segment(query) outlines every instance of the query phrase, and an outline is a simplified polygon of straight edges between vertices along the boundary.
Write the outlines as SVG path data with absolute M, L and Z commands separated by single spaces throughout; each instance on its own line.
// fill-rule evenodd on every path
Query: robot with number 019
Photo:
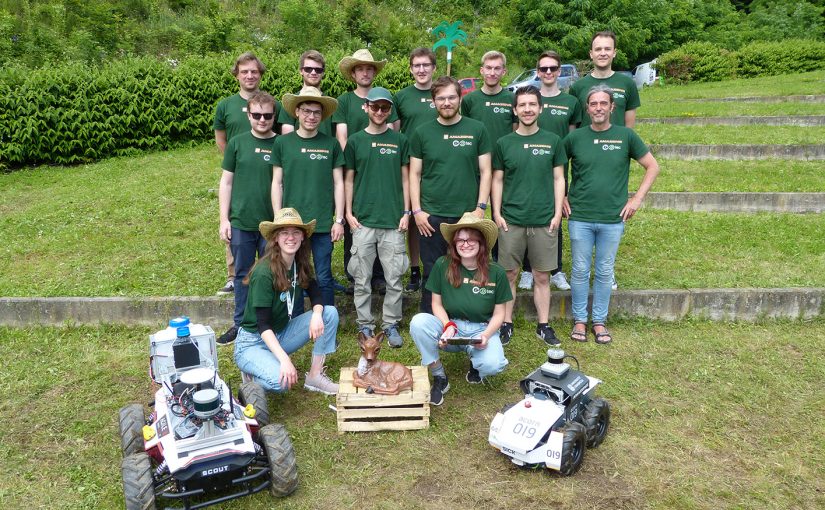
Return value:
M 559 349 L 549 349 L 547 362 L 519 382 L 525 397 L 521 402 L 504 406 L 491 422 L 488 439 L 490 444 L 518 466 L 530 468 L 545 468 L 558 471 L 562 476 L 569 476 L 577 472 L 581 466 L 586 449 L 598 447 L 604 440 L 610 424 L 610 406 L 606 400 L 594 396 L 594 389 L 603 381 L 580 373 L 577 359 Z M 576 361 L 577 369 L 573 369 L 564 361 L 567 357 Z

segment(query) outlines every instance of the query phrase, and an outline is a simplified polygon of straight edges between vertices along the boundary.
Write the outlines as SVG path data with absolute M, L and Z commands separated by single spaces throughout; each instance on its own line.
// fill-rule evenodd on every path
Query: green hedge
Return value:
M 238 84 L 229 72 L 234 56 L 195 58 L 174 64 L 147 58 L 118 61 L 101 68 L 91 68 L 75 65 L 31 71 L 25 74 L 7 71 L 0 79 L 0 169 L 39 164 L 73 164 L 89 162 L 113 156 L 129 155 L 146 150 L 160 150 L 210 140 L 213 136 L 211 127 L 216 103 L 222 98 L 237 92 Z M 259 55 L 268 67 L 260 87 L 279 98 L 285 93 L 291 93 L 300 87 L 297 55 Z M 375 83 L 395 91 L 413 82 L 405 59 L 389 62 Z M 326 94 L 336 96 L 352 88 L 352 83 L 343 79 L 336 68 L 342 54 L 328 56 L 328 72 L 322 85 Z
M 747 45 L 736 51 L 730 51 L 708 42 L 695 42 L 687 43 L 674 50 L 661 55 L 657 61 L 657 68 L 668 81 L 678 83 L 694 81 L 719 81 L 736 77 L 747 77 L 766 76 L 809 71 L 820 69 L 825 58 L 825 42 L 801 39 L 790 39 L 777 42 L 755 42 Z

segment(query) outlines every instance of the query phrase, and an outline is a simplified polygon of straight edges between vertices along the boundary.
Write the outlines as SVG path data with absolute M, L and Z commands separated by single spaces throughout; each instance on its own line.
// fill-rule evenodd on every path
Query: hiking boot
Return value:
M 528 290 L 532 289 L 533 285 L 533 277 L 531 272 L 527 271 L 522 271 L 520 280 L 518 284 L 518 288 L 524 290 Z
M 220 289 L 216 292 L 216 295 L 226 295 L 234 293 L 234 280 L 227 280 L 226 284 Z
M 470 384 L 480 384 L 483 382 L 483 378 L 480 375 L 477 369 L 471 367 L 468 371 L 465 377 L 466 381 Z
M 547 344 L 551 346 L 557 346 L 561 344 L 560 340 L 556 336 L 555 332 L 552 327 L 546 324 L 537 325 L 536 332 L 536 336 Z
M 612 280 L 611 287 L 612 290 L 617 290 L 618 288 L 618 284 L 614 273 L 612 276 Z
M 560 271 L 555 274 L 551 276 L 551 282 L 553 286 L 560 290 L 570 290 L 570 286 L 567 280 L 564 272 Z
M 404 290 L 407 292 L 415 292 L 419 290 L 421 285 L 421 277 L 420 272 L 416 271 L 411 272 L 409 281 Z
M 319 392 L 328 395 L 333 395 L 337 394 L 339 388 L 338 384 L 333 382 L 325 373 L 326 367 L 324 368 L 318 376 L 310 376 L 308 372 L 305 375 L 305 379 L 304 388 L 310 391 Z
M 384 332 L 387 338 L 389 346 L 393 348 L 400 348 L 403 344 L 403 339 L 398 331 L 397 324 L 395 324 L 384 330 Z
M 238 332 L 238 326 L 232 326 L 223 334 L 217 339 L 216 343 L 219 345 L 228 345 L 232 344 L 235 340 L 237 336 Z
M 450 386 L 447 377 L 434 376 L 431 390 L 430 403 L 433 405 L 440 405 L 443 403 L 444 399 L 443 395 L 449 391 Z
M 361 326 L 358 328 L 359 332 L 359 333 L 363 333 L 364 335 L 368 337 L 372 337 L 374 336 L 374 332 L 372 327 L 366 326 Z
M 503 322 L 501 326 L 499 331 L 500 339 L 502 346 L 507 346 L 510 342 L 514 332 L 513 323 Z

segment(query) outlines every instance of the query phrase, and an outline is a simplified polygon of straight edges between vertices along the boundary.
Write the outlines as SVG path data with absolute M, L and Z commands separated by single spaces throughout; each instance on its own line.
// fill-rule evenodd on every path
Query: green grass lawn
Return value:
M 732 116 L 786 116 L 825 115 L 825 103 L 802 103 L 798 102 L 776 103 L 736 102 L 706 102 L 694 101 L 688 102 L 666 101 L 645 101 L 643 96 L 641 107 L 637 111 L 638 118 L 679 117 L 709 117 Z
M 717 161 L 713 160 L 691 161 L 668 159 L 658 159 L 661 171 L 654 185 L 653 191 L 708 192 L 825 192 L 825 174 L 822 161 L 763 160 L 751 161 Z M 638 189 L 644 172 L 635 161 L 631 171 L 630 190 Z
M 335 400 L 298 389 L 268 399 L 274 420 L 285 424 L 294 444 L 299 467 L 300 488 L 293 496 L 276 502 L 265 493 L 217 508 L 271 509 L 394 508 L 639 508 L 662 509 L 736 508 L 822 508 L 825 503 L 825 431 L 820 425 L 825 398 L 820 386 L 825 363 L 820 355 L 825 329 L 823 320 L 746 324 L 691 321 L 668 323 L 638 320 L 612 322 L 615 343 L 608 347 L 565 341 L 564 346 L 581 361 L 585 373 L 605 380 L 598 392 L 612 403 L 612 425 L 604 445 L 587 452 L 581 472 L 570 478 L 518 469 L 486 443 L 489 421 L 502 405 L 520 400 L 517 382 L 544 360 L 544 347 L 531 333 L 532 324 L 517 322 L 516 336 L 506 352 L 511 364 L 487 386 L 469 386 L 463 379 L 468 363 L 463 355 L 444 355 L 452 387 L 442 407 L 432 409 L 430 429 L 416 432 L 337 434 L 335 414 L 326 406 Z M 0 328 L 0 348 L 4 437 L 0 445 L 4 475 L 0 480 L 0 497 L 6 508 L 122 509 L 117 409 L 129 402 L 147 402 L 151 395 L 146 363 L 149 329 L 106 326 L 18 329 Z M 355 363 L 357 356 L 353 330 L 342 331 L 340 351 L 328 359 L 332 374 Z M 240 376 L 231 359 L 231 348 L 220 351 L 221 375 L 237 388 Z M 409 339 L 400 350 L 386 350 L 383 357 L 417 365 L 419 358 Z M 296 355 L 298 371 L 308 370 L 309 352 L 305 349 Z M 555 324 L 560 335 L 569 334 L 569 324 Z
M 783 126 L 773 126 L 759 125 L 747 126 L 703 125 L 638 124 L 635 129 L 642 139 L 649 144 L 785 144 L 789 145 L 820 144 L 825 143 L 825 127 Z
M 224 283 L 223 246 L 217 239 L 217 197 L 206 190 L 216 186 L 217 155 L 210 146 L 126 159 L 113 159 L 98 164 L 68 168 L 50 167 L 0 175 L 0 228 L 4 232 L 3 257 L 9 262 L 0 266 L 0 296 L 118 296 L 211 295 Z M 761 215 L 684 213 L 646 209 L 629 223 L 616 264 L 622 288 L 741 287 L 825 286 L 825 219 L 820 215 Z M 343 277 L 342 244 L 337 243 L 333 268 L 338 277 Z M 669 170 L 669 162 L 664 162 L 663 180 L 667 182 Z M 728 170 L 729 183 L 735 184 L 735 171 Z M 569 271 L 569 253 L 565 251 L 564 266 Z M 801 166 L 816 175 L 815 165 Z
M 647 87 L 641 92 L 642 105 L 657 101 L 666 102 L 678 100 L 723 97 L 761 96 L 818 95 L 825 94 L 825 70 L 811 72 L 785 75 L 743 79 L 732 81 L 713 82 L 682 85 L 674 85 Z

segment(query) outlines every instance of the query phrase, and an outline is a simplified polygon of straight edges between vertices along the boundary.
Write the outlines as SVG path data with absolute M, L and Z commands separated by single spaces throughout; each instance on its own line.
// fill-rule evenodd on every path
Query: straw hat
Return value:
M 303 230 L 307 239 L 311 236 L 315 230 L 316 220 L 314 219 L 305 224 L 299 213 L 293 208 L 283 208 L 276 211 L 272 222 L 264 221 L 259 224 L 259 231 L 268 242 L 278 229 L 288 227 L 295 227 Z
M 282 99 L 283 108 L 291 117 L 296 118 L 295 110 L 301 103 L 310 101 L 320 103 L 323 111 L 322 120 L 324 120 L 331 116 L 337 109 L 338 103 L 336 99 L 328 96 L 324 96 L 319 89 L 315 87 L 308 86 L 302 88 L 299 94 L 285 94 Z
M 380 73 L 386 64 L 388 60 L 375 61 L 369 50 L 365 49 L 359 49 L 352 54 L 354 55 L 344 57 L 339 63 L 339 69 L 345 79 L 353 81 L 352 72 L 353 68 L 358 65 L 373 65 L 376 70 L 376 74 Z
M 477 230 L 483 235 L 486 241 L 488 251 L 492 248 L 497 239 L 498 229 L 495 223 L 491 220 L 484 218 L 477 218 L 473 213 L 467 212 L 460 219 L 457 223 L 453 224 L 441 223 L 440 228 L 443 237 L 448 243 L 452 243 L 453 238 L 456 232 L 462 229 L 469 228 Z

